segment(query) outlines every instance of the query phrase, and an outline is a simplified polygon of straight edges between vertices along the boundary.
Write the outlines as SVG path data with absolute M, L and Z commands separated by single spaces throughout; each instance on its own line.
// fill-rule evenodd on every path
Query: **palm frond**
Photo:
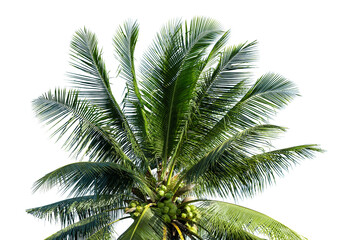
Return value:
M 210 201 L 204 201 L 199 208 L 201 211 L 202 217 L 200 223 L 203 226 L 209 231 L 212 236 L 219 240 L 235 240 L 239 239 L 254 240 L 263 239 L 260 237 L 265 237 L 270 240 L 281 240 L 285 239 L 298 240 L 304 240 L 305 238 L 279 222 L 259 212 L 237 205 L 219 201 Z
M 74 224 L 78 220 L 87 218 L 105 211 L 111 214 L 111 218 L 116 218 L 120 213 L 119 209 L 124 207 L 124 196 L 120 195 L 87 195 L 89 196 L 84 196 L 72 198 L 67 199 L 43 206 L 29 209 L 26 212 L 38 218 L 47 220 L 47 221 L 56 223 L 60 222 L 63 227 L 70 224 Z
M 71 43 L 71 65 L 81 73 L 69 73 L 71 80 L 75 87 L 81 89 L 81 96 L 93 102 L 101 108 L 115 113 L 117 112 L 115 99 L 113 99 L 110 87 L 109 77 L 102 56 L 102 52 L 98 47 L 98 42 L 96 36 L 84 27 L 76 32 Z
M 77 31 L 71 43 L 71 55 L 72 59 L 71 64 L 74 68 L 80 71 L 80 73 L 70 73 L 69 75 L 75 87 L 79 89 L 80 97 L 85 98 L 97 105 L 104 113 L 106 113 L 113 122 L 112 124 L 113 130 L 119 138 L 117 139 L 129 153 L 132 153 L 133 157 L 140 156 L 140 158 L 143 154 L 129 125 L 121 109 L 112 93 L 110 86 L 109 77 L 103 60 L 101 51 L 98 47 L 98 42 L 95 34 L 94 34 L 85 28 Z
M 112 238 L 113 232 L 113 230 L 111 226 L 106 226 L 97 231 L 93 234 L 88 237 L 87 240 L 110 240 L 114 238 Z
M 157 156 L 161 158 L 164 142 L 164 136 L 162 123 L 164 118 L 164 87 L 168 79 L 173 79 L 176 75 L 179 63 L 180 44 L 179 33 L 181 30 L 181 21 L 175 20 L 170 22 L 162 28 L 156 37 L 153 44 L 145 54 L 141 62 L 140 69 L 142 78 L 141 85 L 141 93 L 143 97 L 145 107 L 150 117 L 149 118 L 150 137 L 153 141 L 153 146 Z
M 64 228 L 52 235 L 46 238 L 45 240 L 61 240 L 65 239 L 69 240 L 86 239 L 100 230 L 106 227 L 110 228 L 109 224 L 111 223 L 111 220 L 107 213 L 105 212 L 86 218 Z M 104 232 L 105 235 L 103 239 L 106 240 L 110 239 L 110 229 L 108 232 Z
M 170 155 L 172 155 L 168 164 L 171 168 L 168 180 L 170 180 L 174 166 L 178 153 L 186 134 L 194 108 L 194 104 L 193 100 L 196 94 L 196 86 L 204 66 L 202 62 L 207 53 L 208 48 L 219 42 L 216 42 L 223 32 L 218 22 L 208 18 L 194 18 L 189 22 L 189 29 L 186 21 L 185 23 L 184 38 L 184 47 L 183 59 L 176 79 L 169 89 L 168 96 L 170 96 L 167 110 L 168 114 L 168 122 L 165 122 L 167 129 L 165 130 L 166 134 L 163 159 L 169 159 Z M 218 50 L 213 48 L 212 50 Z
M 126 161 L 130 161 L 129 157 L 127 156 L 128 152 L 123 150 L 124 146 L 119 144 L 117 140 L 118 136 L 113 133 L 113 129 L 110 128 L 111 122 L 97 107 L 92 105 L 87 101 L 79 99 L 79 93 L 73 90 L 57 89 L 53 92 L 50 91 L 42 96 L 33 101 L 33 106 L 36 113 L 40 120 L 54 128 L 53 136 L 58 134 L 58 139 L 68 136 L 63 146 L 77 156 L 80 154 L 88 155 L 90 160 L 101 161 L 113 161 L 117 162 Z
M 35 182 L 34 187 L 34 191 L 41 189 L 46 190 L 58 185 L 64 193 L 68 191 L 70 195 L 79 196 L 83 196 L 88 194 L 105 195 L 110 195 L 117 194 L 130 195 L 132 187 L 138 185 L 146 194 L 150 195 L 154 194 L 152 192 L 146 184 L 147 181 L 143 178 L 141 174 L 115 163 L 101 162 L 80 162 L 74 163 L 62 167 L 47 174 Z
M 239 83 L 243 81 L 248 79 L 251 75 L 250 69 L 254 67 L 254 62 L 256 59 L 257 48 L 256 46 L 257 42 L 256 41 L 249 43 L 245 43 L 231 47 L 225 48 L 220 54 L 217 66 L 213 70 L 210 75 L 204 76 L 203 83 L 198 94 L 199 98 L 197 100 L 198 104 L 207 106 L 210 103 L 215 99 L 221 98 L 223 94 L 228 92 L 235 86 Z
M 216 64 L 220 53 L 223 49 L 229 38 L 230 34 L 230 30 L 227 31 L 223 33 L 223 34 L 217 41 L 213 46 L 211 50 L 207 56 L 204 63 L 207 65 L 204 68 L 204 69 L 212 67 L 215 63 Z
M 266 152 L 251 156 L 246 157 L 243 153 L 243 148 L 237 145 L 236 141 L 221 154 L 217 160 L 213 160 L 210 165 L 196 181 L 198 188 L 193 189 L 201 196 L 205 194 L 215 196 L 228 197 L 229 195 L 235 198 L 253 196 L 257 193 L 262 191 L 265 187 L 274 183 L 277 176 L 281 176 L 293 166 L 303 159 L 312 158 L 316 152 L 323 152 L 317 145 L 303 145 Z M 200 164 L 195 165 L 200 172 Z
M 123 26 L 118 28 L 114 38 L 114 43 L 116 56 L 119 62 L 119 74 L 126 82 L 126 89 L 127 91 L 123 99 L 124 114 L 129 125 L 137 141 L 143 150 L 150 147 L 146 146 L 148 129 L 144 106 L 143 105 L 138 82 L 135 70 L 135 62 L 134 53 L 139 31 L 139 26 L 137 22 L 128 20 Z
M 135 47 L 137 42 L 139 30 L 139 25 L 136 21 L 132 21 L 128 20 L 128 21 L 124 23 L 123 27 L 119 26 L 119 27 L 115 35 L 113 40 L 115 49 L 116 57 L 119 62 L 119 66 L 118 73 L 126 80 L 127 86 L 127 90 L 132 92 L 132 94 L 135 94 L 137 99 L 139 96 L 139 91 L 136 77 L 135 68 L 135 56 L 134 58 Z M 134 101 L 136 99 L 130 98 Z
M 296 86 L 291 82 L 279 74 L 271 73 L 267 73 L 259 78 L 256 82 L 234 107 L 224 116 L 228 119 L 221 119 L 225 122 L 226 120 L 234 117 L 237 121 L 234 127 L 242 129 L 252 126 L 261 122 L 267 122 L 271 117 L 275 115 L 278 110 L 284 107 L 295 97 L 299 95 Z
M 197 145 L 203 147 L 203 139 L 206 135 L 225 114 L 230 109 L 239 101 L 239 97 L 243 96 L 246 92 L 249 85 L 248 79 L 250 75 L 248 68 L 253 67 L 253 63 L 256 58 L 256 41 L 248 44 L 246 43 L 224 49 L 220 54 L 216 67 L 207 72 L 204 72 L 200 79 L 197 89 L 197 93 L 195 101 L 196 109 L 193 114 L 187 134 L 187 138 L 183 146 L 183 154 L 182 159 L 187 160 L 187 155 L 194 151 L 198 153 Z
M 199 133 L 200 137 L 196 138 L 193 143 L 191 143 L 190 148 L 186 152 L 193 158 L 197 156 L 203 152 L 207 152 L 211 149 L 217 146 L 220 142 L 224 142 L 235 135 L 240 131 L 260 124 L 267 123 L 277 110 L 283 107 L 291 101 L 298 93 L 294 84 L 278 74 L 268 73 L 259 78 L 257 82 L 249 89 L 245 93 L 242 89 L 243 96 L 233 105 L 229 108 L 222 103 L 219 108 L 212 104 L 212 107 L 209 107 L 205 115 L 211 116 L 205 122 L 204 120 L 202 126 L 198 131 L 194 130 L 195 133 Z M 217 114 L 214 117 L 209 111 Z M 240 83 L 240 88 L 244 87 Z M 215 110 L 211 110 L 211 108 L 216 108 Z
M 144 209 L 142 213 L 132 224 L 118 239 L 119 240 L 140 240 L 159 239 L 163 239 L 163 232 L 164 224 L 160 218 L 151 210 L 150 205 L 147 205 Z
M 234 145 L 238 146 L 236 157 L 241 158 L 247 157 L 253 152 L 261 150 L 265 147 L 270 147 L 270 140 L 276 138 L 278 134 L 283 132 L 286 130 L 284 128 L 274 125 L 266 124 L 264 125 L 257 125 L 253 127 L 240 132 L 234 136 L 223 142 L 221 142 L 215 147 L 202 156 L 200 160 L 192 159 L 191 160 L 193 164 L 191 167 L 182 172 L 182 176 L 189 182 L 195 181 L 211 168 L 219 163 L 226 163 L 222 157 L 222 156 L 228 152 L 234 150 Z M 237 160 L 231 159 L 235 162 Z M 221 169 L 224 171 L 227 169 Z
M 216 22 L 212 20 L 203 18 L 196 18 L 191 21 L 189 30 L 187 24 L 183 25 L 178 21 L 169 24 L 162 29 L 155 40 L 153 45 L 146 54 L 141 68 L 144 79 L 142 83 L 144 99 L 147 109 L 151 110 L 152 117 L 151 128 L 154 135 L 152 139 L 156 139 L 156 147 L 157 151 L 166 162 L 181 137 L 181 133 L 189 117 L 189 113 L 196 83 L 200 70 L 197 66 L 199 66 L 199 61 L 205 53 L 204 50 L 216 41 L 221 32 Z

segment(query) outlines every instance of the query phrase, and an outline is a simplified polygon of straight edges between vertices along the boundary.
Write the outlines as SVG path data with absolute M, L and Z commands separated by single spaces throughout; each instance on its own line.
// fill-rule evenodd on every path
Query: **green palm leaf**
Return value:
M 67 136 L 64 146 L 77 156 L 85 151 L 90 160 L 103 161 L 113 161 L 117 162 L 124 161 L 131 161 L 123 149 L 125 147 L 119 144 L 117 140 L 118 136 L 112 133 L 112 129 L 110 129 L 111 123 L 98 108 L 92 105 L 87 101 L 79 99 L 79 92 L 72 90 L 64 90 L 56 89 L 53 93 L 50 91 L 37 99 L 33 101 L 34 109 L 40 120 L 51 126 L 54 130 L 53 135 L 58 135 L 58 138 Z
M 109 227 L 111 220 L 107 214 L 108 213 L 101 213 L 96 215 L 86 218 L 64 228 L 52 235 L 46 238 L 45 240 L 62 240 L 66 239 L 71 240 L 84 239 L 88 239 L 92 235 L 97 233 L 97 232 L 105 227 Z M 103 239 L 110 239 L 109 230 L 105 235 Z
M 269 147 L 269 141 L 285 130 L 284 128 L 274 125 L 267 124 L 265 125 L 258 125 L 240 132 L 234 136 L 223 142 L 220 142 L 220 144 L 208 152 L 199 160 L 192 159 L 194 165 L 185 171 L 183 172 L 185 173 L 184 177 L 190 182 L 192 182 L 199 178 L 213 166 L 216 165 L 216 161 L 222 162 L 225 160 L 220 158 L 228 151 L 232 151 L 235 144 L 238 146 L 237 155 L 236 157 L 241 158 L 247 157 L 253 149 L 253 152 L 261 150 L 265 147 Z
M 164 226 L 165 226 L 160 218 L 155 214 L 153 212 L 150 207 L 150 205 L 147 205 L 139 218 L 133 222 L 133 224 L 117 239 L 120 240 L 137 240 L 162 239 L 163 235 L 163 230 Z
M 195 140 L 196 142 L 191 144 L 191 149 L 186 152 L 194 158 L 200 155 L 200 156 L 214 148 L 221 142 L 227 141 L 231 137 L 235 135 L 241 130 L 255 126 L 258 124 L 267 123 L 270 118 L 275 114 L 277 110 L 283 107 L 297 95 L 297 90 L 293 84 L 281 76 L 277 74 L 268 73 L 260 78 L 258 80 L 252 87 L 248 89 L 237 103 L 230 108 L 222 107 L 222 112 L 217 111 L 217 116 L 205 122 L 207 126 L 201 127 L 202 134 Z M 239 87 L 243 87 L 241 83 Z
M 120 108 L 111 91 L 109 77 L 104 63 L 102 59 L 102 55 L 101 50 L 98 49 L 98 44 L 96 36 L 85 28 L 76 32 L 76 33 L 71 43 L 71 54 L 72 60 L 71 65 L 81 73 L 70 73 L 69 75 L 75 87 L 80 89 L 79 93 L 81 98 L 85 98 L 92 102 L 96 105 L 114 121 L 112 126 L 116 136 L 118 136 L 117 141 L 121 143 L 128 153 L 133 155 L 142 156 L 143 154 L 133 133 L 128 123 L 125 118 L 124 114 Z
M 70 164 L 53 171 L 36 181 L 34 185 L 34 190 L 36 191 L 40 189 L 49 189 L 55 186 L 60 186 L 63 192 L 70 191 L 70 195 L 81 196 L 88 194 L 95 193 L 98 195 L 105 195 L 120 194 L 129 195 L 133 186 L 138 184 L 142 190 L 147 194 L 152 194 L 146 184 L 147 181 L 138 173 L 115 163 L 109 163 L 105 162 L 101 163 L 95 162 L 79 162 Z
M 212 237 L 219 240 L 225 240 L 250 239 L 248 240 L 263 239 L 255 235 L 260 235 L 272 240 L 283 240 L 287 239 L 296 240 L 302 240 L 306 239 L 294 231 L 275 220 L 259 212 L 237 205 L 219 201 L 206 201 L 201 204 L 202 221 L 200 221 L 200 225 L 207 229 Z
M 253 67 L 253 63 L 256 59 L 256 41 L 255 41 L 248 44 L 246 43 L 224 49 L 220 54 L 220 56 L 217 65 L 213 70 L 211 74 L 204 77 L 203 85 L 200 89 L 199 97 L 197 101 L 198 103 L 203 105 L 207 105 L 211 99 L 217 99 L 221 98 L 223 94 L 228 92 L 230 90 L 240 82 L 247 80 L 252 74 L 248 71 Z
M 27 213 L 31 214 L 36 217 L 52 222 L 60 222 L 62 226 L 73 224 L 80 219 L 84 219 L 103 212 L 108 212 L 113 218 L 117 217 L 119 213 L 119 209 L 124 207 L 124 201 L 123 203 L 124 196 L 118 195 L 87 195 L 89 196 L 84 196 L 66 199 L 58 202 L 35 208 L 28 209 Z
M 220 54 L 219 61 L 216 67 L 201 77 L 200 85 L 198 86 L 197 97 L 195 100 L 198 110 L 194 112 L 187 136 L 188 135 L 183 147 L 183 153 L 186 162 L 187 155 L 194 151 L 194 147 L 199 146 L 202 148 L 203 138 L 226 113 L 226 112 L 238 102 L 240 97 L 245 94 L 249 85 L 248 79 L 250 75 L 248 68 L 251 68 L 255 59 L 256 45 L 256 41 L 248 44 L 243 44 L 225 49 Z M 200 151 L 197 147 L 196 152 Z
M 144 98 L 148 108 L 153 116 L 152 128 L 154 132 L 153 139 L 157 139 L 157 150 L 165 162 L 166 162 L 170 155 L 175 149 L 176 144 L 180 141 L 182 130 L 185 126 L 190 114 L 192 100 L 197 79 L 201 71 L 196 67 L 204 54 L 204 50 L 216 41 L 221 33 L 217 23 L 209 19 L 198 19 L 194 18 L 190 23 L 191 32 L 187 30 L 187 24 L 182 26 L 180 22 L 169 23 L 158 35 L 152 47 L 145 56 L 145 60 L 142 65 L 144 80 L 142 85 L 144 89 Z
M 141 144 L 142 149 L 150 148 L 146 144 L 147 140 L 148 130 L 145 110 L 143 105 L 138 82 L 136 77 L 134 52 L 139 30 L 139 24 L 135 21 L 127 21 L 123 26 L 118 29 L 114 38 L 114 43 L 116 56 L 120 64 L 119 67 L 119 73 L 122 78 L 126 80 L 126 89 L 127 91 L 123 100 L 124 109 L 124 113 L 131 129 L 135 136 L 138 143 Z
M 217 64 L 218 57 L 220 53 L 223 49 L 229 38 L 230 34 L 230 30 L 227 31 L 223 33 L 223 34 L 217 41 L 213 46 L 210 52 L 206 58 L 204 62 L 205 66 L 203 70 L 211 68 L 215 64 Z M 201 76 L 200 79 L 202 78 Z M 200 83 L 199 81 L 198 83 Z
M 297 164 L 300 160 L 313 157 L 314 153 L 323 151 L 316 145 L 304 145 L 275 150 L 250 156 L 246 156 L 243 152 L 241 146 L 238 146 L 236 141 L 231 145 L 217 158 L 211 159 L 211 163 L 206 163 L 201 162 L 193 167 L 189 173 L 189 178 L 192 172 L 196 175 L 196 171 L 203 173 L 193 182 L 197 182 L 199 187 L 195 190 L 200 195 L 206 194 L 214 196 L 220 195 L 222 197 L 226 197 L 230 195 L 235 198 L 252 196 L 257 193 L 263 191 L 265 187 L 275 182 L 276 176 L 282 176 L 284 172 L 289 170 L 289 168 Z M 206 164 L 205 172 L 202 168 Z

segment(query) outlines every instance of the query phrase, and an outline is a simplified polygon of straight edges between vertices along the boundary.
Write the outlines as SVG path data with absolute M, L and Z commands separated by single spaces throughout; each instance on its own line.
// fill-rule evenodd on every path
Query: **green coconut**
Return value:
M 176 210 L 178 209 L 172 208 L 171 208 L 168 213 L 171 217 L 172 216 L 176 215 Z
M 158 202 L 160 203 L 157 203 L 157 206 L 160 208 L 162 208 L 166 205 L 162 202 Z
M 163 190 L 159 190 L 158 194 L 161 198 L 162 197 L 165 195 L 165 191 Z
M 143 211 L 143 207 L 141 206 L 137 206 L 136 209 L 136 211 L 141 213 Z
M 162 216 L 164 222 L 166 223 L 170 223 L 171 221 L 171 219 L 169 215 L 165 214 Z
M 159 214 L 163 213 L 162 212 L 162 209 L 155 207 L 153 208 L 152 208 L 154 212 L 155 212 Z
M 168 206 L 167 208 L 166 206 L 162 208 L 162 212 L 165 214 L 167 214 L 169 211 L 170 210 Z
M 166 202 L 165 205 L 170 208 L 172 209 L 175 208 L 177 209 L 176 205 L 174 203 L 170 202 Z
M 166 197 L 164 198 L 170 199 L 174 196 L 173 195 L 171 192 L 167 192 L 164 196 Z

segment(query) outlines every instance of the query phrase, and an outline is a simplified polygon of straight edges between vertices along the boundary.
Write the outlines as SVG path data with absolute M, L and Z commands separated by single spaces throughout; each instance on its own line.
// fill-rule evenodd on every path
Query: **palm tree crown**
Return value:
M 38 117 L 54 129 L 53 135 L 64 140 L 64 145 L 74 156 L 85 157 L 89 160 L 69 164 L 47 174 L 35 183 L 34 190 L 47 189 L 57 186 L 70 195 L 68 199 L 44 206 L 26 210 L 33 216 L 62 223 L 63 228 L 48 238 L 48 240 L 73 239 L 117 239 L 122 240 L 161 239 L 218 239 L 222 240 L 241 239 L 305 239 L 297 233 L 268 216 L 238 205 L 207 199 L 213 197 L 231 197 L 235 199 L 252 196 L 273 182 L 276 176 L 281 175 L 291 166 L 321 150 L 315 145 L 303 145 L 274 150 L 270 142 L 286 129 L 269 123 L 272 116 L 291 101 L 298 93 L 297 88 L 285 78 L 275 73 L 266 73 L 255 81 L 251 81 L 251 70 L 256 59 L 256 42 L 245 43 L 229 47 L 225 47 L 230 31 L 224 31 L 218 22 L 208 18 L 198 17 L 188 21 L 174 20 L 167 23 L 159 32 L 138 65 L 135 64 L 134 52 L 138 36 L 139 27 L 137 21 L 128 21 L 117 30 L 114 40 L 115 53 L 119 64 L 118 74 L 126 83 L 126 91 L 120 102 L 116 100 L 111 88 L 110 79 L 95 35 L 85 28 L 77 31 L 71 43 L 71 64 L 75 70 L 70 76 L 74 89 L 57 89 L 47 93 L 32 102 Z M 131 226 L 119 236 L 115 236 L 114 224 L 128 217 L 134 220 Z

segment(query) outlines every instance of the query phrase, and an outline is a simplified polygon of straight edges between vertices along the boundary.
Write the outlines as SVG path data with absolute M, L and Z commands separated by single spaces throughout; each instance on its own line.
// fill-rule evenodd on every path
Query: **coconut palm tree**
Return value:
M 36 115 L 53 129 L 53 135 L 63 140 L 65 148 L 74 156 L 85 160 L 66 165 L 47 174 L 34 183 L 34 190 L 57 187 L 70 194 L 67 199 L 44 206 L 30 209 L 26 211 L 39 218 L 61 223 L 62 229 L 45 239 L 51 240 L 66 239 L 135 239 L 221 239 L 305 239 L 301 235 L 275 220 L 259 212 L 231 203 L 211 199 L 228 198 L 236 200 L 252 196 L 261 191 L 301 159 L 309 158 L 321 150 L 317 145 L 303 145 L 274 150 L 270 142 L 286 129 L 270 123 L 272 116 L 299 94 L 295 85 L 277 73 L 266 73 L 253 82 L 251 73 L 256 59 L 256 42 L 249 42 L 229 47 L 225 47 L 230 31 L 224 31 L 218 22 L 208 18 L 198 17 L 188 21 L 174 20 L 167 23 L 159 32 L 139 63 L 135 64 L 134 52 L 138 37 L 139 27 L 137 21 L 128 21 L 118 29 L 114 38 L 115 55 L 119 63 L 118 75 L 126 84 L 126 90 L 120 100 L 116 99 L 111 88 L 110 77 L 103 60 L 96 36 L 85 28 L 77 31 L 71 43 L 71 64 L 75 69 L 69 76 L 72 83 L 71 90 L 57 89 L 47 92 L 33 102 Z M 120 236 L 114 233 L 121 220 L 132 218 L 134 222 Z

